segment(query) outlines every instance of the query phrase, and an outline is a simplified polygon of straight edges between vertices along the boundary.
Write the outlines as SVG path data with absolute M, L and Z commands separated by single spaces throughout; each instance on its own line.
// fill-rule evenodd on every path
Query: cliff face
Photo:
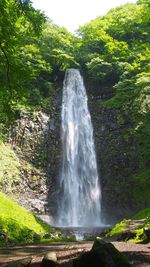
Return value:
M 55 195 L 57 186 L 56 186 L 60 168 L 61 160 L 60 124 L 61 95 L 58 94 L 54 96 L 51 104 L 48 109 L 48 112 L 39 111 L 35 112 L 21 112 L 20 117 L 16 122 L 12 129 L 11 129 L 9 141 L 11 144 L 15 152 L 20 160 L 22 177 L 21 182 L 13 184 L 13 193 L 17 195 L 18 201 L 24 206 L 33 212 L 42 215 L 55 213 L 56 199 Z M 7 192 L 7 188 L 5 191 Z
M 97 98 L 92 98 L 89 103 L 91 112 L 94 130 L 96 152 L 97 154 L 97 161 L 99 169 L 100 180 L 102 191 L 102 212 L 104 219 L 108 222 L 113 222 L 121 218 L 130 216 L 136 209 L 138 207 L 135 207 L 132 195 L 132 181 L 130 180 L 130 176 L 135 173 L 135 172 L 138 167 L 138 160 L 136 152 L 136 148 L 137 144 L 133 138 L 125 138 L 125 134 L 128 129 L 132 127 L 132 123 L 128 119 L 127 117 L 123 117 L 119 110 L 115 110 L 110 108 L 102 108 Z
M 101 96 L 94 96 L 89 93 L 89 107 L 91 114 L 93 125 L 98 167 L 102 192 L 102 213 L 104 221 L 108 223 L 114 222 L 121 218 L 130 216 L 139 210 L 149 205 L 149 200 L 143 198 L 139 201 L 135 193 L 136 189 L 140 193 L 140 181 L 133 180 L 132 178 L 138 170 L 139 166 L 138 149 L 138 144 L 133 135 L 127 135 L 127 131 L 134 126 L 130 119 L 130 115 L 123 115 L 120 110 L 115 109 L 101 105 Z M 19 158 L 22 166 L 22 183 L 15 183 L 13 189 L 14 193 L 19 193 L 18 197 L 20 202 L 29 209 L 38 214 L 47 214 L 56 215 L 57 211 L 57 181 L 61 167 L 61 163 L 62 151 L 60 133 L 61 115 L 60 117 L 61 107 L 61 91 L 59 90 L 54 96 L 50 107 L 47 112 L 25 113 L 21 113 L 20 119 L 18 119 L 11 132 L 10 142 Z

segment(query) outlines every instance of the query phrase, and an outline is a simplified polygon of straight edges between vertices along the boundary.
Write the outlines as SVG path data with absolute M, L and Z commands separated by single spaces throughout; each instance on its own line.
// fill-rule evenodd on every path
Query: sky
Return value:
M 32 0 L 32 1 L 34 8 L 42 10 L 46 15 L 48 17 L 56 24 L 59 26 L 62 26 L 68 29 L 72 33 L 79 28 L 79 27 L 101 15 L 103 15 L 107 13 L 110 9 L 121 5 L 127 3 L 134 3 L 138 0 L 72 0 Z

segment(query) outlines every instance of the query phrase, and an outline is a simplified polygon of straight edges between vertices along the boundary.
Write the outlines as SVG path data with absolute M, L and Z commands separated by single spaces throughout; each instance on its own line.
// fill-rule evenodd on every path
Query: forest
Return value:
M 56 202 L 55 193 L 61 163 L 62 151 L 60 133 L 60 117 L 63 82 L 66 70 L 71 68 L 80 70 L 86 87 L 93 126 L 98 168 L 102 192 L 102 212 L 103 222 L 115 226 L 104 233 L 107 237 L 112 238 L 118 236 L 123 240 L 131 240 L 135 242 L 150 242 L 150 123 L 150 23 L 150 2 L 146 0 L 139 0 L 134 4 L 128 3 L 119 7 L 111 9 L 106 15 L 100 16 L 79 28 L 74 35 L 66 29 L 56 25 L 40 11 L 34 9 L 30 0 L 2 0 L 0 4 L 0 192 L 0 246 L 5 246 L 9 244 L 40 242 L 46 239 L 50 241 L 75 241 L 74 236 L 66 236 L 40 220 L 36 215 L 55 215 Z M 114 265 L 123 267 L 129 265 Z M 136 221 L 140 220 L 140 226 Z

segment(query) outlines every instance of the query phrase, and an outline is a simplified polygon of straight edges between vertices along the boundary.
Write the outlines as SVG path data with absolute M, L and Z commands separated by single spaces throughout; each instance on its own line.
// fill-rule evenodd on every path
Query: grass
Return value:
M 1 246 L 9 244 L 26 243 L 30 243 L 38 241 L 44 241 L 43 237 L 45 233 L 48 233 L 48 240 L 51 241 L 71 241 L 71 238 L 67 237 L 66 237 L 52 227 L 44 223 L 40 220 L 34 215 L 13 201 L 11 200 L 2 193 L 0 193 L 0 244 Z

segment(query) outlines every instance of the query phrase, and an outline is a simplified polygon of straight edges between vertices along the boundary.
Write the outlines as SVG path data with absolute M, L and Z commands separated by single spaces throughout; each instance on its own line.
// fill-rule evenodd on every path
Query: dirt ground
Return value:
M 3 248 L 0 248 L 0 266 L 4 266 L 9 262 L 10 262 L 30 256 L 32 257 L 32 262 L 30 266 L 33 267 L 39 267 L 43 257 L 46 253 L 52 251 L 56 252 L 59 263 L 63 264 L 64 263 L 74 258 L 82 253 L 82 252 L 90 250 L 93 244 L 93 242 L 78 242 L 74 243 L 56 243 L 42 244 L 38 244 L 23 246 Z M 129 242 L 112 242 L 118 250 L 124 253 L 128 258 L 131 265 L 131 266 L 136 267 L 150 267 L 150 244 L 137 244 Z

